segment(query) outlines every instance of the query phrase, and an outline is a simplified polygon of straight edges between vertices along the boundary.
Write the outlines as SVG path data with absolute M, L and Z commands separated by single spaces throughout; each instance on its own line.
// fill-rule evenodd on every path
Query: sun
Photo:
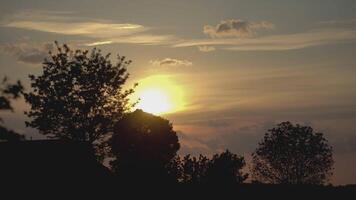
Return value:
M 139 108 L 145 111 L 145 112 L 149 112 L 154 114 L 158 114 L 169 111 L 172 107 L 172 106 L 167 96 L 164 91 L 162 91 L 159 89 L 155 89 L 151 88 L 153 89 L 148 89 L 143 91 L 139 94 L 140 98 L 140 100 L 137 106 L 137 108 Z
M 177 85 L 172 79 L 172 77 L 163 75 L 154 75 L 156 76 L 151 76 L 138 81 L 139 86 L 137 87 L 132 99 L 139 99 L 135 109 L 141 109 L 146 112 L 154 114 L 165 114 L 179 111 L 184 108 L 184 99 L 183 92 L 182 88 Z

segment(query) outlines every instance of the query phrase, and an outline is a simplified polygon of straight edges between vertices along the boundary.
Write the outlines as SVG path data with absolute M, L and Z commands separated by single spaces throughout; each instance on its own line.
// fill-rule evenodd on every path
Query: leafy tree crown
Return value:
M 333 166 L 332 149 L 327 140 L 324 138 L 322 133 L 315 132 L 310 126 L 302 126 L 298 124 L 294 125 L 289 122 L 283 122 L 271 129 L 266 133 L 262 142 L 260 142 L 258 147 L 252 155 L 252 167 L 253 177 L 260 182 L 275 183 L 302 184 L 322 184 L 328 181 L 332 173 Z
M 72 50 L 65 44 L 61 46 L 56 42 L 56 53 L 49 52 L 49 56 L 43 63 L 43 72 L 40 76 L 30 75 L 32 91 L 24 95 L 25 99 L 31 106 L 31 110 L 26 113 L 31 120 L 25 123 L 30 127 L 37 128 L 41 134 L 47 135 L 49 137 L 79 141 L 87 141 L 91 143 L 96 143 L 112 132 L 114 123 L 120 119 L 124 113 L 130 109 L 131 105 L 128 100 L 128 96 L 133 93 L 133 89 L 124 90 L 123 87 L 129 76 L 127 70 L 127 66 L 132 62 L 123 56 L 118 55 L 116 64 L 113 64 L 110 59 L 110 54 L 103 55 L 101 51 L 95 48 L 89 52 L 86 50 Z

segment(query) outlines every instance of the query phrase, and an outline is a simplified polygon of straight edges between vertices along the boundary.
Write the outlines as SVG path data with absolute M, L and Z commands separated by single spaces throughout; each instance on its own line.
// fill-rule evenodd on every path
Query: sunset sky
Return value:
M 0 0 L 0 78 L 6 74 L 12 81 L 20 79 L 29 91 L 28 74 L 40 74 L 42 61 L 53 47 L 53 40 L 68 44 L 72 48 L 89 49 L 96 47 L 106 53 L 111 52 L 113 62 L 116 54 L 124 55 L 133 62 L 128 69 L 131 75 L 127 88 L 138 82 L 136 97 L 155 98 L 166 99 L 158 102 L 158 108 L 149 111 L 163 116 L 171 121 L 179 134 L 181 146 L 180 154 L 212 154 L 228 148 L 235 153 L 245 155 L 247 159 L 262 138 L 265 131 L 281 121 L 290 121 L 312 126 L 316 131 L 323 132 L 334 148 L 335 164 L 333 183 L 338 184 L 356 183 L 356 1 L 352 0 L 209 0 L 181 0 L 177 1 L 157 0 L 144 1 L 132 0 L 123 1 L 67 0 L 56 1 L 48 0 Z M 23 113 L 28 107 L 22 99 L 15 103 L 15 113 L 7 112 L 0 113 L 6 126 L 33 138 L 42 138 L 32 129 L 26 128 L 24 123 L 26 119 Z M 151 107 L 142 101 L 141 108 Z

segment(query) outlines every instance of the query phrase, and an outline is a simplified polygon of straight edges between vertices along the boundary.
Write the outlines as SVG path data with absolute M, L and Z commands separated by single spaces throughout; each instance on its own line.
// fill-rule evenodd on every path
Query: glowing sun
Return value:
M 142 109 L 143 111 L 155 114 L 164 114 L 178 111 L 183 109 L 184 105 L 183 94 L 183 90 L 177 85 L 173 81 L 169 76 L 159 75 L 151 76 L 142 80 L 138 81 L 139 86 L 136 88 L 136 92 L 134 94 L 134 99 L 139 99 L 138 103 L 135 108 L 138 109 Z

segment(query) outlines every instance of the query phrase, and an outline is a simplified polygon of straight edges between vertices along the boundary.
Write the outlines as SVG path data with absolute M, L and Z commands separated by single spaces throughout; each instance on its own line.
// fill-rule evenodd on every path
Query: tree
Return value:
M 91 52 L 87 51 L 77 50 L 73 51 L 66 45 L 61 46 L 56 42 L 56 53 L 49 52 L 49 56 L 43 63 L 43 72 L 40 76 L 30 75 L 32 92 L 25 94 L 25 99 L 31 106 L 31 110 L 26 113 L 32 121 L 26 122 L 27 126 L 38 129 L 40 133 L 51 138 L 67 139 L 77 141 L 86 141 L 98 147 L 103 141 L 113 130 L 113 124 L 122 118 L 124 113 L 128 111 L 132 105 L 129 103 L 128 96 L 133 93 L 133 89 L 126 90 L 122 89 L 129 76 L 127 72 L 127 66 L 132 62 L 124 57 L 118 55 L 116 64 L 112 64 L 110 60 L 110 54 L 102 55 L 101 51 L 94 48 Z
M 175 157 L 171 159 L 169 163 L 166 164 L 165 169 L 167 173 L 169 178 L 174 181 L 177 182 L 183 182 L 182 178 L 183 176 L 182 161 L 180 156 L 178 155 L 175 156 Z
M 20 81 L 16 81 L 18 82 L 14 84 L 9 84 L 8 81 L 7 77 L 4 77 L 3 80 L 0 85 L 0 110 L 8 110 L 13 111 L 13 107 L 11 105 L 11 100 L 18 99 L 21 95 L 24 89 L 24 88 Z M 0 141 L 4 140 L 7 141 L 16 141 L 25 139 L 25 137 L 11 130 L 9 130 L 1 125 L 0 126 Z M 2 118 L 0 118 L 0 123 L 3 123 Z
M 272 129 L 268 130 L 264 137 L 263 141 L 259 143 L 258 147 L 252 155 L 252 172 L 254 179 L 260 182 L 282 184 L 323 184 L 327 182 L 332 173 L 333 166 L 332 149 L 327 140 L 324 138 L 322 133 L 318 133 L 308 126 L 302 126 L 298 124 L 294 125 L 289 122 L 282 122 Z
M 192 157 L 189 154 L 185 156 L 184 157 L 182 161 L 182 168 L 181 166 L 182 172 L 182 176 L 181 181 L 184 183 L 194 184 L 198 184 L 203 183 L 206 178 L 208 167 L 209 167 L 210 159 L 205 156 L 201 155 L 198 156 L 200 157 Z
M 178 161 L 174 160 L 174 164 L 171 165 L 177 167 L 174 167 L 182 172 L 178 173 L 181 176 L 178 178 L 179 182 L 190 184 L 219 184 L 230 185 L 237 184 L 241 183 L 247 179 L 248 175 L 241 171 L 245 164 L 244 158 L 230 152 L 227 150 L 220 154 L 216 154 L 210 159 L 203 155 L 199 155 L 199 157 L 193 157 L 188 154 Z
M 239 156 L 230 152 L 227 149 L 226 151 L 220 154 L 215 154 L 212 158 L 206 173 L 206 178 L 208 183 L 219 184 L 238 184 L 242 183 L 248 178 L 248 174 L 246 174 L 241 171 L 242 169 L 246 164 L 243 156 Z
M 143 112 L 142 110 L 138 110 L 125 115 L 115 126 L 114 133 L 110 141 L 112 152 L 116 159 L 111 164 L 113 171 L 117 174 L 124 180 L 130 179 L 130 180 L 143 182 L 153 178 L 156 180 L 168 177 L 168 173 L 166 167 L 175 156 L 180 147 L 177 135 L 169 121 L 158 116 Z

